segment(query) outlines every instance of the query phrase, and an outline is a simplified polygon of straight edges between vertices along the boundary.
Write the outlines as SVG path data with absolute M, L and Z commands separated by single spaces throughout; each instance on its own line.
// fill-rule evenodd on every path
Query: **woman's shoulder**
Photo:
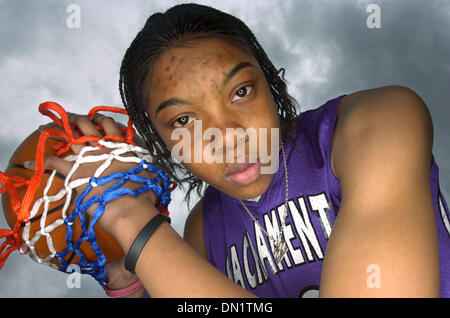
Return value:
M 335 98 L 329 100 L 319 107 L 302 112 L 296 116 L 297 128 L 306 128 L 314 126 L 325 121 L 335 124 L 335 128 L 334 133 L 338 132 L 345 121 L 347 126 L 356 126 L 358 121 L 360 126 L 364 126 L 366 122 L 360 120 L 365 118 L 368 120 L 375 113 L 373 112 L 382 109 L 376 105 L 389 104 L 394 105 L 391 101 L 395 99 L 398 100 L 412 99 L 410 98 L 421 99 L 413 90 L 406 87 L 398 85 L 392 85 L 362 90 L 347 94 L 343 94 Z M 356 117 L 349 113 L 359 113 L 359 121 L 353 120 L 346 120 L 347 117 Z M 380 111 L 378 115 L 382 115 L 382 111 Z
M 347 96 L 343 101 L 343 107 L 340 112 L 333 138 L 333 154 L 332 158 L 333 166 L 346 166 L 338 162 L 346 162 L 346 160 L 339 158 L 350 158 L 349 148 L 357 142 L 365 142 L 369 137 L 378 141 L 374 145 L 393 144 L 393 138 L 399 139 L 403 138 L 405 142 L 409 139 L 423 135 L 423 139 L 431 139 L 425 136 L 432 134 L 432 123 L 430 114 L 426 105 L 420 97 L 412 90 L 403 86 L 386 86 L 357 92 Z M 419 146 L 415 142 L 413 145 Z
M 374 121 L 378 122 L 377 128 L 382 129 L 382 125 L 389 125 L 389 118 L 393 115 L 397 115 L 403 117 L 416 114 L 423 115 L 427 112 L 427 107 L 423 101 L 417 93 L 407 87 L 396 85 L 391 85 L 358 91 L 345 96 L 342 101 L 337 114 L 335 134 L 339 134 L 342 130 L 344 135 L 351 135 L 360 134 L 368 128 L 373 126 Z

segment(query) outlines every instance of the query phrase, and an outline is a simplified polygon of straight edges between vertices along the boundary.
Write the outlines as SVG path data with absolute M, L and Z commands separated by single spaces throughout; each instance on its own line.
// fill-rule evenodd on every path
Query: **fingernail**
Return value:
M 30 160 L 28 161 L 26 161 L 23 163 L 24 167 L 28 169 L 33 168 L 32 165 L 32 161 Z

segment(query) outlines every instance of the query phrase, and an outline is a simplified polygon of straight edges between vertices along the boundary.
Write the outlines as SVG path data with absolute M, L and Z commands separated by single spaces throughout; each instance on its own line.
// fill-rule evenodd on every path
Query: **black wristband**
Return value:
M 169 217 L 161 213 L 152 218 L 144 227 L 138 235 L 132 244 L 126 256 L 125 261 L 125 268 L 129 271 L 135 274 L 135 269 L 138 258 L 142 250 L 147 242 L 162 222 L 166 221 L 170 222 L 171 221 Z

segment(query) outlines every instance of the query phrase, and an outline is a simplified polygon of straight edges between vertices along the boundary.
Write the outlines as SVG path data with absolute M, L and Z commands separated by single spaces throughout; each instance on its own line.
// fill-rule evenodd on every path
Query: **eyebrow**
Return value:
M 240 70 L 246 67 L 251 67 L 255 68 L 256 67 L 252 64 L 248 62 L 241 62 L 231 69 L 224 78 L 222 82 L 222 87 L 226 85 Z M 178 98 L 171 98 L 167 100 L 160 103 L 156 110 L 156 115 L 162 110 L 165 108 L 176 105 L 182 105 L 189 104 L 188 102 L 182 99 Z

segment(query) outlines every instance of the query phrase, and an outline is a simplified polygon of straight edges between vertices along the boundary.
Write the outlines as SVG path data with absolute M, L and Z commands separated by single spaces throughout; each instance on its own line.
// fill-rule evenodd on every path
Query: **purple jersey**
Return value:
M 271 242 L 247 213 L 238 199 L 229 196 L 210 186 L 206 190 L 203 199 L 203 218 L 205 243 L 209 261 L 238 285 L 261 297 L 316 297 L 318 293 L 322 266 L 328 239 L 339 210 L 341 202 L 340 183 L 331 170 L 330 159 L 331 145 L 338 111 L 343 95 L 327 102 L 319 108 L 301 113 L 296 120 L 297 138 L 295 144 L 288 142 L 284 145 L 289 178 L 289 208 L 284 235 L 288 245 L 288 250 L 279 264 L 275 263 L 272 252 L 273 246 Z M 285 199 L 285 176 L 282 152 L 280 152 L 278 169 L 268 189 L 257 200 L 247 200 L 243 202 L 265 230 L 272 235 L 278 233 L 281 227 L 280 218 L 283 214 Z M 430 174 L 430 180 L 439 237 L 440 267 L 440 297 L 450 297 L 450 228 L 448 207 L 439 187 L 439 171 L 433 156 Z

